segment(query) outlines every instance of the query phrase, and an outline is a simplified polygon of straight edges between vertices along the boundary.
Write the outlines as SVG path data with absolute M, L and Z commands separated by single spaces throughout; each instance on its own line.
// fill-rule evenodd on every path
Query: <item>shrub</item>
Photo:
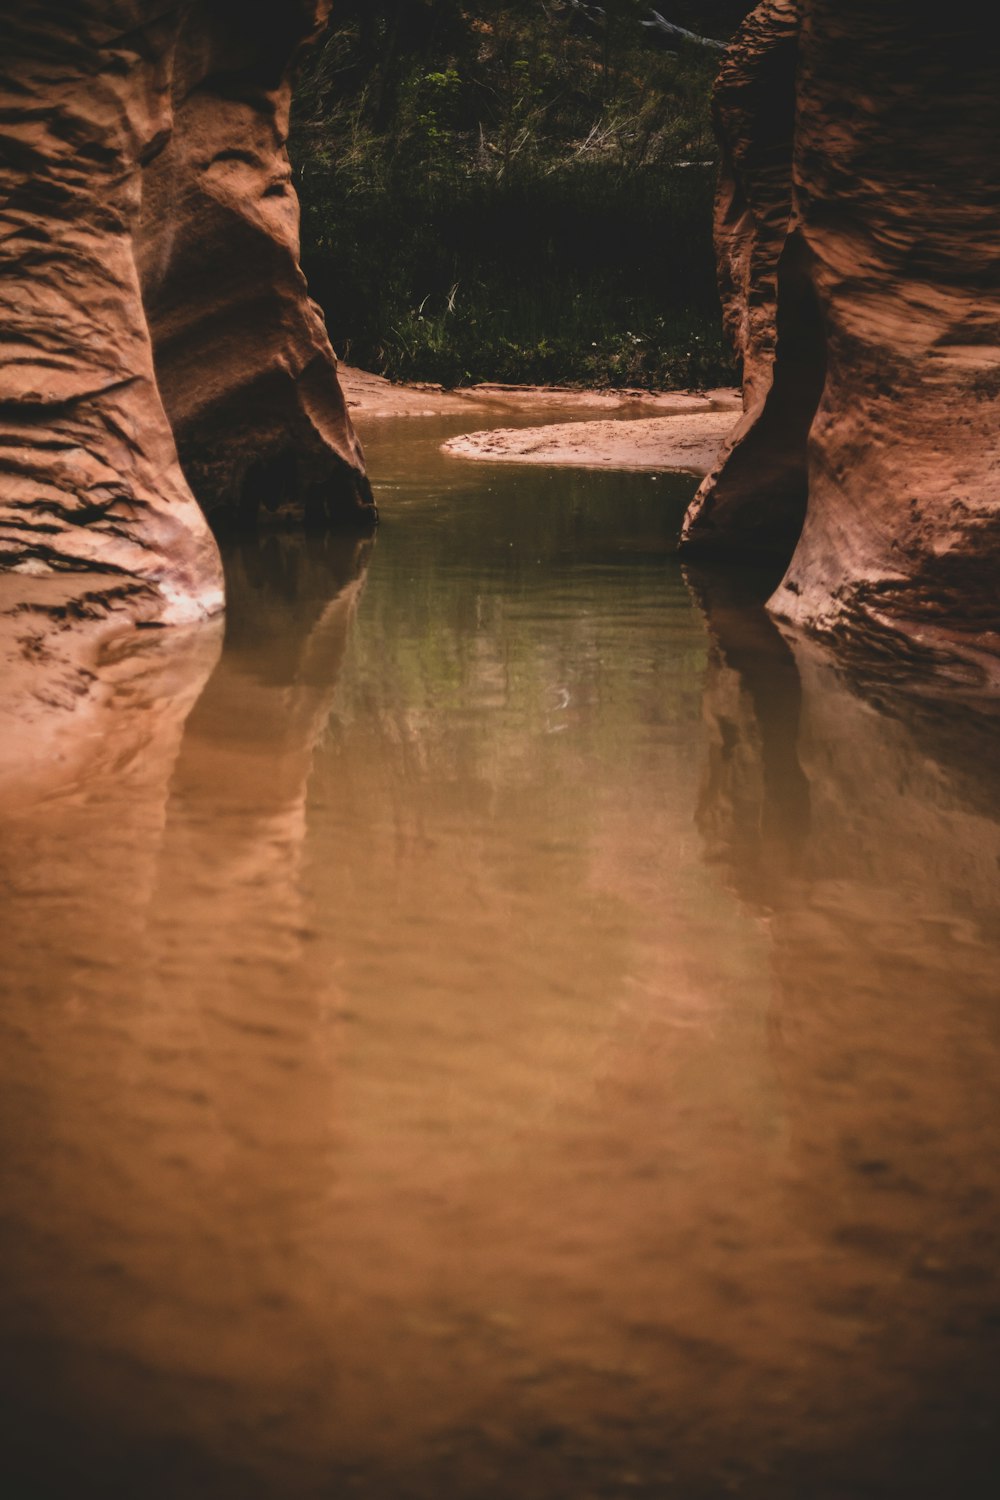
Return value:
M 384 0 L 353 13 L 350 5 L 300 79 L 291 142 L 302 205 L 303 263 L 340 354 L 393 377 L 456 383 L 487 379 L 653 385 L 712 384 L 733 374 L 722 340 L 710 236 L 715 157 L 708 114 L 714 55 L 690 48 L 677 55 L 650 50 L 637 18 L 646 9 L 628 0 L 605 6 L 606 21 L 580 29 L 570 7 L 516 4 L 469 7 L 415 0 Z

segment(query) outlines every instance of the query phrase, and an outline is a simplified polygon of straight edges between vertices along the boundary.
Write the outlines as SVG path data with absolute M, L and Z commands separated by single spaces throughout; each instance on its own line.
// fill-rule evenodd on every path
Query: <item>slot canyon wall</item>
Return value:
M 997 681 L 1000 640 L 997 564 L 1000 553 L 1000 256 L 1000 210 L 993 131 L 1000 91 L 1000 24 L 968 0 L 941 7 L 915 0 L 765 0 L 746 20 L 723 65 L 715 99 L 724 160 L 715 227 L 727 330 L 743 360 L 745 414 L 686 517 L 682 546 L 690 555 L 760 552 L 788 568 L 768 607 L 780 618 L 818 633 L 909 656 L 914 648 L 955 664 L 966 679 Z
M 361 452 L 337 381 L 335 356 L 298 264 L 298 210 L 286 150 L 290 65 L 300 46 L 325 22 L 330 0 L 0 0 L 0 571 L 8 571 L 0 611 L 35 618 L 184 623 L 216 613 L 223 603 L 222 569 L 211 527 L 268 513 L 282 521 L 322 524 L 341 519 L 369 530 L 375 517 Z M 29 629 L 20 641 L 28 657 L 47 649 Z

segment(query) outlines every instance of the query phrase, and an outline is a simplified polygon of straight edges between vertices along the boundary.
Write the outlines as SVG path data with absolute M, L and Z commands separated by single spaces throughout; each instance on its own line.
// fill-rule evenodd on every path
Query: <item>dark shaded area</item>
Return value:
M 809 484 L 808 438 L 826 380 L 826 337 L 823 318 L 809 268 L 810 254 L 799 232 L 794 230 L 785 240 L 776 268 L 775 348 L 771 384 L 758 417 L 728 458 L 710 493 L 685 528 L 683 547 L 686 554 L 725 552 L 739 559 L 749 553 L 769 556 L 784 569 L 791 560 L 805 520 Z
M 664 52 L 643 23 L 651 8 L 628 0 L 602 8 L 501 4 L 424 6 L 415 2 L 337 11 L 329 37 L 304 66 L 297 90 L 291 147 L 303 208 L 303 259 L 339 352 L 359 364 L 396 376 L 462 384 L 477 379 L 653 386 L 719 384 L 732 373 L 721 339 L 710 242 L 715 153 L 708 100 L 718 56 L 687 44 Z M 680 23 L 727 33 L 744 6 L 687 11 Z
M 780 571 L 764 567 L 710 568 L 696 563 L 685 566 L 685 577 L 706 617 L 717 657 L 738 678 L 759 738 L 754 753 L 760 768 L 760 804 L 734 823 L 732 834 L 736 847 L 732 859 L 744 897 L 767 905 L 775 867 L 785 871 L 798 867 L 810 832 L 810 785 L 797 756 L 803 691 L 793 655 L 764 606 L 780 579 Z M 720 799 L 726 798 L 745 733 L 739 718 L 720 706 L 716 718 L 718 742 L 710 761 L 695 819 L 711 842 Z
M 349 361 L 401 378 L 434 380 L 449 385 L 493 379 L 518 383 L 571 381 L 656 388 L 715 385 L 732 379 L 732 366 L 720 340 L 711 239 L 712 165 L 644 168 L 626 176 L 615 162 L 596 162 L 553 176 L 527 174 L 504 183 L 485 175 L 434 183 L 416 166 L 391 191 L 365 183 L 341 195 L 334 177 L 320 184 L 307 164 L 299 183 L 304 206 L 304 263 L 314 295 L 324 308 L 334 346 Z

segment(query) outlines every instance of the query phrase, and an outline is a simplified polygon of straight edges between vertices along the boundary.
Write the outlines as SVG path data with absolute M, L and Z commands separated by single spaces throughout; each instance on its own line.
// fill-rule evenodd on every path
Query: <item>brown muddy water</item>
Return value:
M 0 1160 L 0 1495 L 6 1500 L 101 1496 L 167 1500 L 676 1500 L 991 1496 L 997 1493 L 1000 1297 L 998 800 L 995 739 L 961 706 L 848 675 L 816 648 L 788 642 L 722 579 L 686 578 L 672 548 L 692 478 L 489 467 L 438 456 L 453 423 L 394 421 L 366 434 L 385 521 L 375 546 L 274 536 L 230 549 L 227 630 L 141 635 L 108 654 L 104 716 L 78 744 L 51 755 L 44 739 L 0 811 Z

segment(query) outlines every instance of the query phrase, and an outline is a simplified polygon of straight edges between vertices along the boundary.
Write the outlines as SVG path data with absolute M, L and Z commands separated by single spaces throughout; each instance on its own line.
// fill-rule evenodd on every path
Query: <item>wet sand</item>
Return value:
M 634 389 L 589 390 L 558 386 L 483 384 L 452 391 L 432 384 L 395 384 L 368 372 L 341 365 L 340 377 L 349 409 L 363 436 L 370 420 L 402 416 L 429 417 L 487 413 L 514 418 L 517 424 L 484 428 L 450 438 L 442 447 L 449 456 L 478 460 L 615 469 L 668 470 L 699 474 L 709 471 L 742 406 L 738 391 L 727 388 L 704 391 L 651 392 Z M 521 426 L 529 416 L 548 418 L 543 425 Z
M 670 470 L 706 474 L 715 462 L 721 443 L 734 425 L 733 410 L 695 410 L 632 420 L 577 421 L 529 428 L 506 428 L 474 432 L 445 442 L 442 451 L 455 457 L 522 464 L 569 465 L 592 468 Z
M 488 383 L 450 390 L 432 383 L 393 383 L 378 375 L 341 364 L 338 375 L 352 417 L 363 426 L 371 418 L 414 416 L 437 416 L 483 409 L 504 412 L 611 414 L 625 418 L 675 416 L 724 411 L 731 414 L 742 410 L 739 392 L 729 387 L 703 391 L 649 391 L 631 388 L 611 389 L 581 389 L 565 386 L 515 385 Z

